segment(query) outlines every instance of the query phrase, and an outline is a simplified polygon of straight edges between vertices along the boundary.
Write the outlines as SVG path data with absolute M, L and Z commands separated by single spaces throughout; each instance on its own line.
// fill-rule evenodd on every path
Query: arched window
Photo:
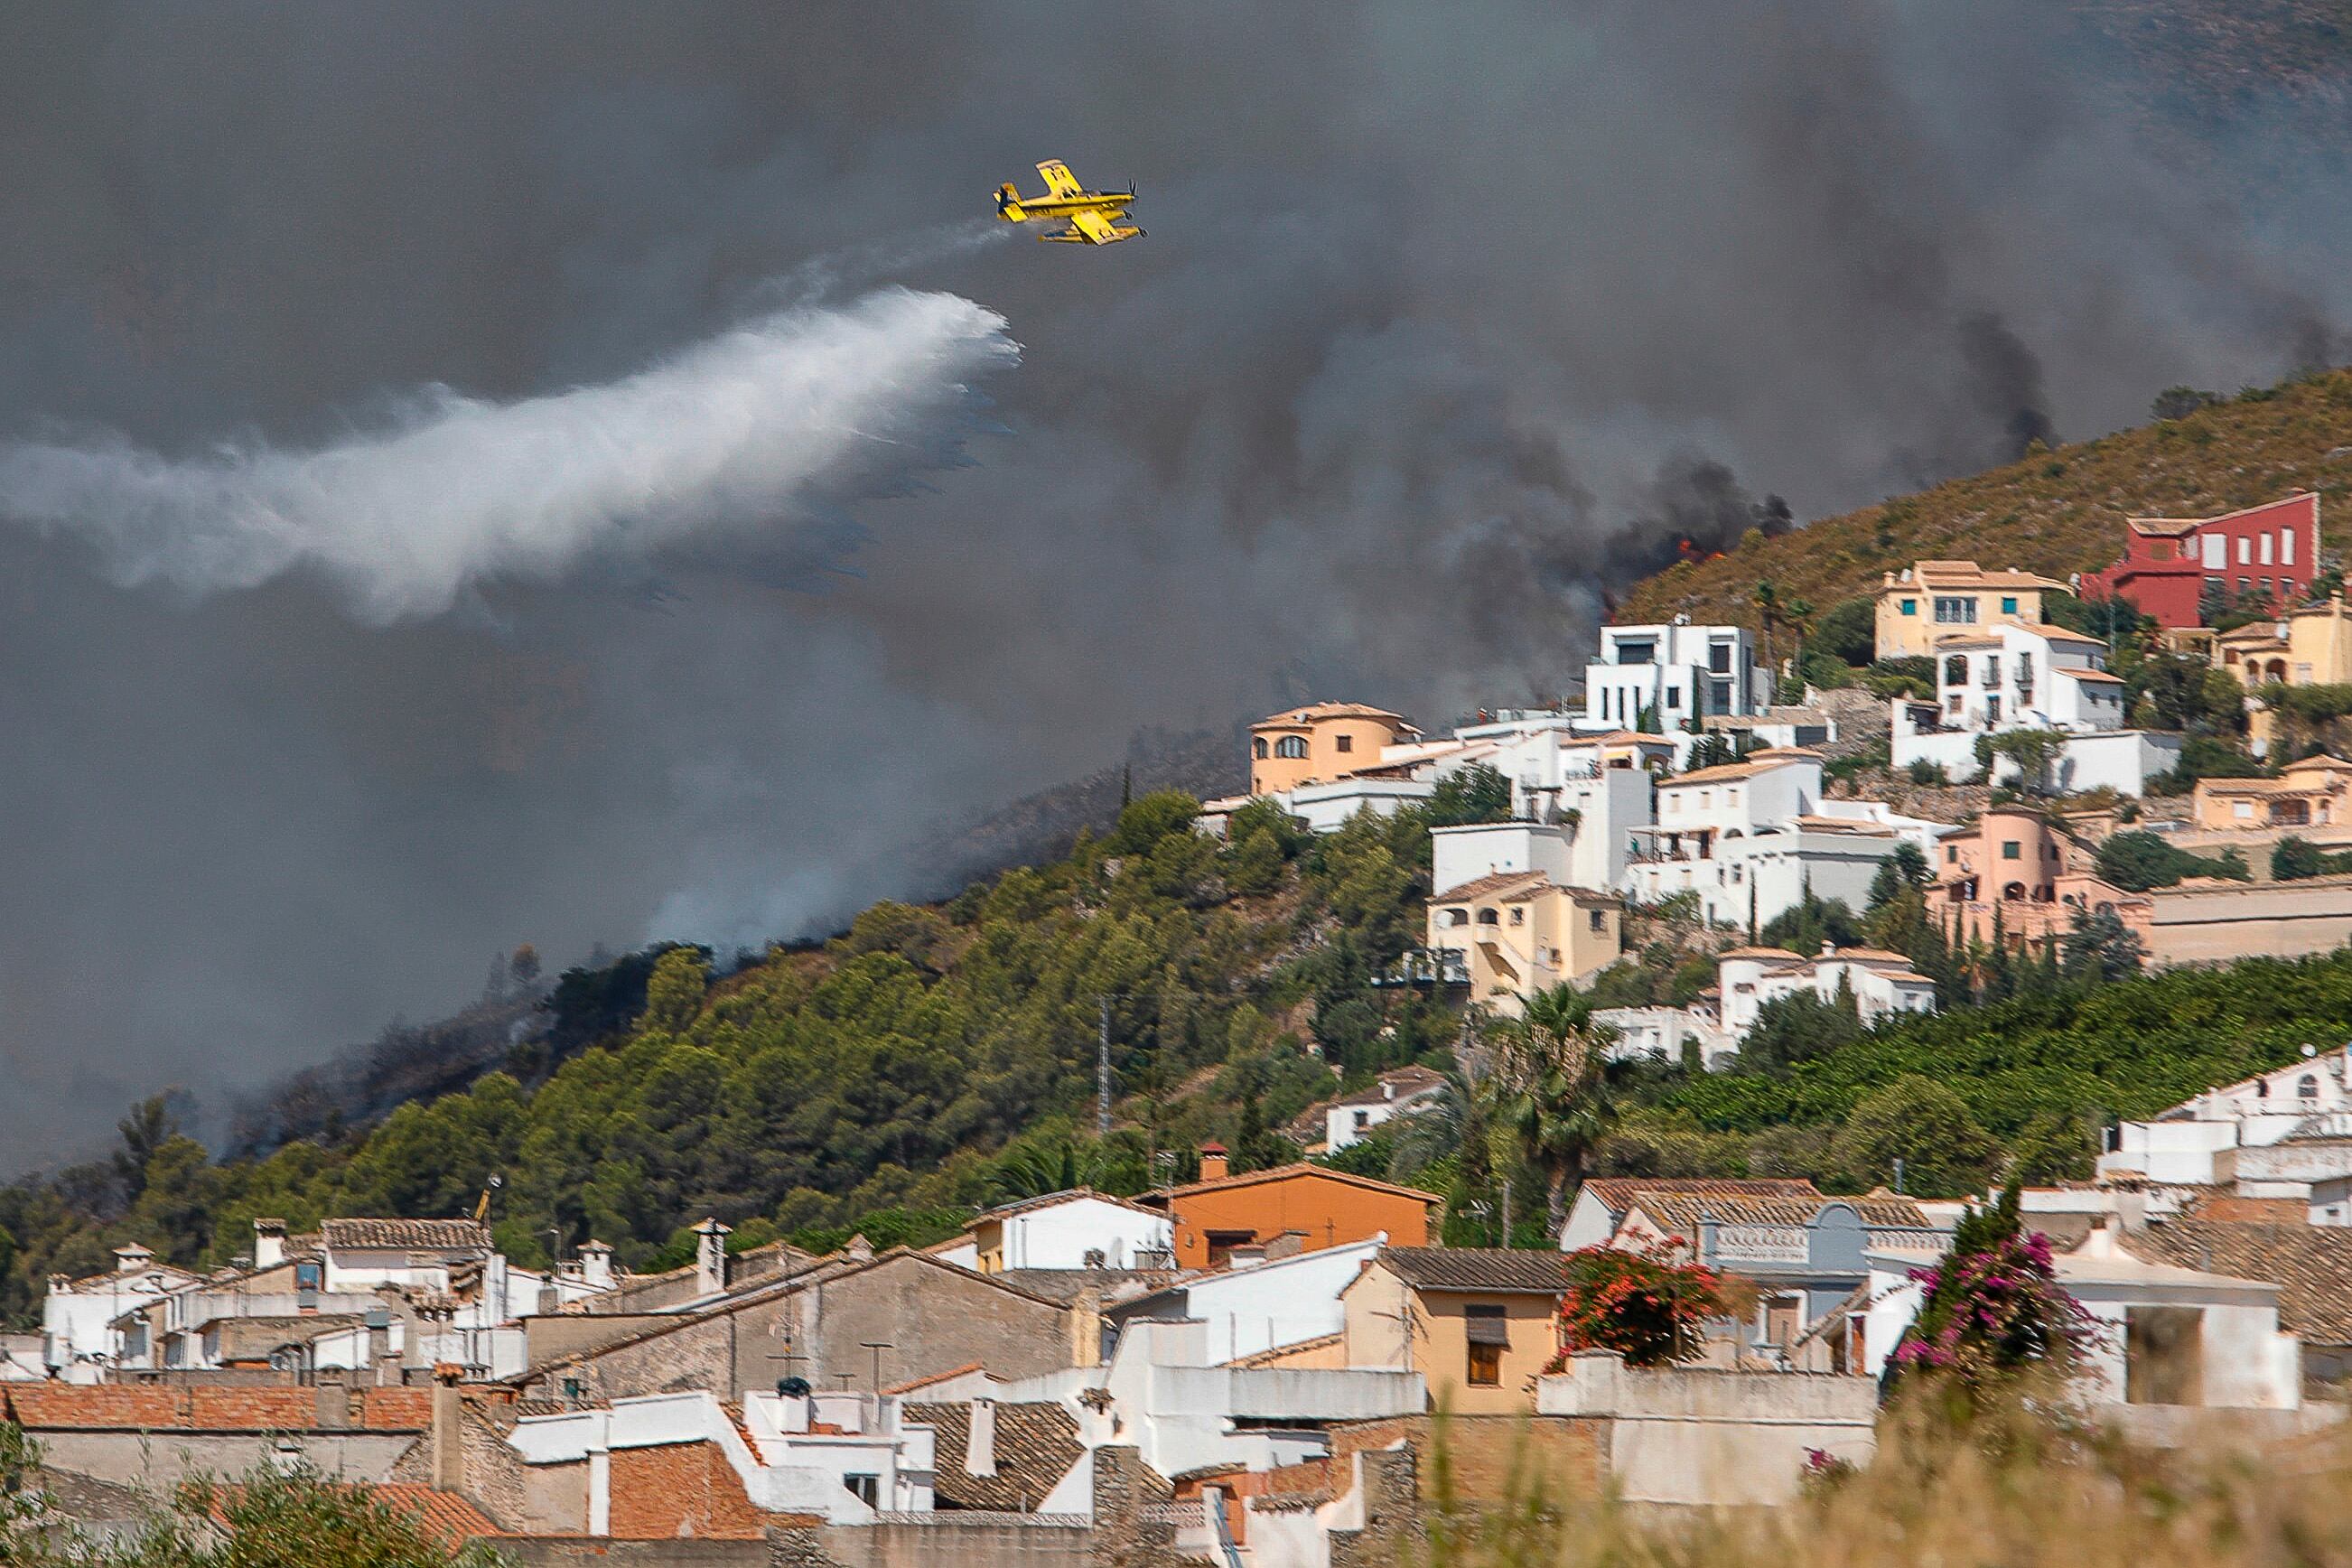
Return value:
M 1466 909 L 1454 908 L 1445 911 L 1445 924 L 1450 927 L 1459 927 L 1468 923 L 1468 912 Z
M 2025 886 L 2021 882 L 2011 882 L 2004 886 L 2001 895 L 2002 900 L 2008 901 L 2018 901 L 2025 900 L 2027 893 Z
M 1490 908 L 1477 911 L 1476 921 L 1479 925 L 1498 925 L 1497 912 Z
M 2305 1075 L 2298 1080 L 2297 1094 L 2300 1099 L 2317 1099 L 2319 1091 L 2318 1082 L 2315 1077 L 2311 1075 Z
M 1276 743 L 1275 752 L 1277 757 L 1287 759 L 1305 759 L 1308 754 L 1308 746 L 1305 738 L 1297 736 L 1285 736 Z
M 1252 753 L 1255 758 L 1262 760 L 1268 756 L 1268 744 L 1263 737 L 1254 738 L 1252 744 Z

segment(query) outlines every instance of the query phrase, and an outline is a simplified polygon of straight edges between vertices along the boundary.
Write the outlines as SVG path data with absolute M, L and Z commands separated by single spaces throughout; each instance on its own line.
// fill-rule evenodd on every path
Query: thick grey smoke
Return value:
M 593 557 L 656 560 L 667 550 L 726 531 L 755 537 L 809 510 L 814 496 L 904 487 L 918 472 L 947 463 L 957 445 L 942 424 L 981 374 L 1018 358 L 1001 317 L 957 296 L 891 289 L 840 309 L 797 307 L 752 321 L 618 382 L 499 405 L 437 387 L 410 399 L 391 426 L 303 453 L 235 446 L 199 459 L 172 461 L 110 436 L 78 444 L 0 444 L 0 514 L 90 541 L 113 580 L 131 586 L 159 581 L 194 594 L 248 589 L 300 568 L 318 571 L 373 625 L 439 614 L 487 582 L 561 582 Z
M 1216 723 L 1309 695 L 1365 697 L 1440 724 L 1465 706 L 1555 691 L 1574 673 L 1609 588 L 1659 563 L 1675 529 L 1734 530 L 1778 494 L 1803 519 L 2001 458 L 2042 425 L 2078 437 L 2137 419 L 2159 387 L 2265 382 L 2344 341 L 2351 227 L 2335 92 L 2267 91 L 2238 50 L 2250 35 L 2099 29 L 2147 7 L 1825 0 L 1271 6 L 1224 0 L 1025 6 L 557 3 L 314 7 L 90 4 L 24 8 L 0 67 L 0 434 L 89 472 L 65 429 L 120 432 L 109 491 L 8 497 L 76 536 L 0 535 L 0 1155 L 51 1151 L 165 1080 L 213 1095 L 470 990 L 493 950 L 530 938 L 559 962 L 658 933 L 733 943 L 799 928 L 921 875 L 906 850 L 943 821 L 1103 763 L 1137 725 Z M 521 527 L 423 571 L 380 551 L 532 512 L 528 479 L 373 488 L 381 537 L 304 488 L 324 453 L 385 453 L 427 428 L 381 413 L 404 388 L 450 385 L 491 418 L 619 384 L 776 307 L 766 280 L 794 273 L 835 309 L 883 283 L 980 302 L 1024 345 L 963 466 L 880 499 L 870 470 L 707 521 L 626 483 L 592 487 L 577 555 Z M 1148 240 L 1109 248 L 932 243 L 1049 155 L 1097 184 L 1139 182 Z M 122 579 L 189 582 L 186 552 L 207 541 L 258 586 L 190 601 Z M 169 479 L 186 504 L 156 508 L 115 482 L 133 471 Z M 920 384 L 980 376 L 986 354 Z

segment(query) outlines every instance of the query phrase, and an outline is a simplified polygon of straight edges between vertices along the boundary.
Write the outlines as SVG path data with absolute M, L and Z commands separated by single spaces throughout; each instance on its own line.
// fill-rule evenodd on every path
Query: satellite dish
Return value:
M 2301 1047 L 2301 1055 L 2307 1059 L 2315 1058 L 2317 1053 L 2317 1047 L 2312 1044 L 2306 1043 Z
M 806 1379 L 796 1374 L 779 1380 L 775 1389 L 779 1396 L 788 1398 L 806 1398 L 812 1394 L 812 1386 Z

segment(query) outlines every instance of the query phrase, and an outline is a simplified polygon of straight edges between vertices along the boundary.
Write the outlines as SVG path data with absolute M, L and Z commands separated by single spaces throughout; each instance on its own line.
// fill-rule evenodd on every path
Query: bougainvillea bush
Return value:
M 1596 1245 L 1567 1255 L 1563 1260 L 1567 1282 L 1560 1315 L 1562 1349 L 1549 1370 L 1560 1370 L 1570 1353 L 1603 1349 L 1620 1353 L 1629 1366 L 1652 1367 L 1695 1357 L 1703 1347 L 1705 1321 L 1724 1312 L 1723 1281 L 1714 1270 L 1679 1259 L 1685 1244 L 1676 1239 L 1641 1253 Z
M 1912 1273 L 1923 1291 L 1920 1310 L 1889 1358 L 1889 1384 L 1922 1372 L 1946 1374 L 1967 1387 L 1981 1388 L 2033 1367 L 2070 1373 L 2092 1346 L 2096 1333 L 2087 1311 L 2057 1282 L 2047 1237 L 2022 1232 L 2013 1184 L 1991 1209 L 1970 1212 L 1956 1229 L 1952 1249 L 1937 1266 Z

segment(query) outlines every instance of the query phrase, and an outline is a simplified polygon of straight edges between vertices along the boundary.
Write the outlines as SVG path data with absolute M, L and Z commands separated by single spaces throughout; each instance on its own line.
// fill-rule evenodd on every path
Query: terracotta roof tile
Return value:
M 371 1497 L 398 1512 L 410 1514 L 428 1532 L 453 1545 L 504 1533 L 467 1498 L 420 1484 L 385 1482 L 369 1488 Z
M 1382 1073 L 1372 1086 L 1327 1101 L 1328 1107 L 1342 1107 L 1387 1103 L 1443 1087 L 1445 1081 L 1444 1075 L 1427 1068 L 1412 1066 Z M 1389 1084 L 1395 1087 L 1394 1100 L 1383 1090 Z
M 1432 895 L 1430 901 L 1438 903 L 1478 899 L 1515 889 L 1524 883 L 1530 887 L 1549 882 L 1547 874 L 1540 871 L 1491 873 Z
M 940 1507 L 1033 1512 L 1085 1453 L 1076 1419 L 1061 1405 L 1046 1403 L 1000 1403 L 995 1406 L 994 1477 L 974 1477 L 965 1471 L 971 1405 L 969 1402 L 908 1403 L 902 1406 L 907 1420 L 931 1426 L 936 1434 L 934 1491 Z
M 1415 1290 L 1556 1294 L 1565 1287 L 1563 1255 L 1555 1250 L 1433 1247 L 1384 1247 L 1380 1255 L 1381 1263 Z
M 0 1404 L 19 1425 L 37 1430 L 311 1431 L 319 1428 L 317 1389 L 303 1387 L 68 1385 L 0 1385 Z M 354 1391 L 360 1404 L 356 1426 L 375 1431 L 424 1431 L 430 1426 L 430 1390 L 363 1387 Z
M 469 1219 L 346 1218 L 326 1220 L 321 1226 L 321 1239 L 328 1249 L 397 1248 L 421 1250 L 489 1250 L 492 1242 L 488 1228 Z
M 2280 1326 L 2313 1343 L 2333 1346 L 2352 1345 L 2352 1228 L 2187 1219 L 2120 1234 L 2119 1245 L 2139 1259 L 2276 1283 L 2281 1287 Z
M 1635 1196 L 1644 1192 L 1716 1196 L 1793 1197 L 1819 1200 L 1822 1195 L 1810 1180 L 1780 1178 L 1721 1179 L 1708 1178 L 1591 1178 L 1584 1183 L 1581 1191 L 1592 1194 L 1612 1214 L 1622 1215 L 1631 1206 Z M 1777 952 L 1781 950 L 1753 950 L 1764 952 Z

